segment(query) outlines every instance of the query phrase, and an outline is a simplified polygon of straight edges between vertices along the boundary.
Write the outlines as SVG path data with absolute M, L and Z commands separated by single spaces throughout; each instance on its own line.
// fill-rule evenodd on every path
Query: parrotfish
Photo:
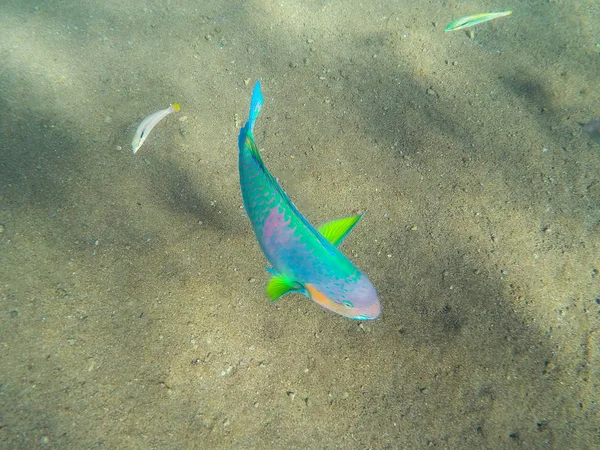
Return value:
M 381 306 L 376 290 L 365 274 L 360 271 L 338 248 L 344 239 L 358 222 L 362 215 L 355 216 L 329 222 L 316 229 L 302 215 L 264 164 L 254 139 L 253 132 L 254 126 L 264 101 L 259 81 L 253 90 L 248 121 L 241 130 L 238 138 L 240 183 L 244 206 L 262 251 L 273 268 L 266 268 L 272 275 L 266 287 L 267 294 L 273 301 L 288 293 L 301 293 L 325 308 L 346 317 L 358 320 L 375 319 L 381 314 Z
M 132 150 L 134 155 L 142 145 L 153 128 L 164 118 L 171 113 L 180 111 L 180 105 L 177 103 L 173 103 L 167 108 L 155 112 L 151 114 L 142 121 L 138 127 L 132 141 Z

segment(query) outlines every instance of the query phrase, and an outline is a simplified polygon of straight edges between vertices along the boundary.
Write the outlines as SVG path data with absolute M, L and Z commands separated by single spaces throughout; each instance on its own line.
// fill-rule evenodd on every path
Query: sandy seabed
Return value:
M 594 0 L 506 2 L 472 1 L 355 1 L 2 0 L 0 14 L 0 447 L 8 449 L 279 448 L 293 449 L 504 448 L 600 448 L 600 148 L 580 126 L 600 115 L 600 5 Z M 357 322 L 330 313 L 298 294 L 270 303 L 265 293 L 266 263 L 242 207 L 237 168 L 237 133 L 246 119 L 252 86 L 260 78 L 266 102 L 255 133 L 264 161 L 303 214 L 315 225 L 352 214 L 366 213 L 341 249 L 369 276 L 380 294 L 384 314 L 373 322 Z M 131 136 L 143 117 L 177 100 L 183 109 L 161 121 L 135 156 L 131 151 Z M 477 26 L 472 34 L 443 31 L 449 21 L 463 15 L 513 8 L 513 15 Z

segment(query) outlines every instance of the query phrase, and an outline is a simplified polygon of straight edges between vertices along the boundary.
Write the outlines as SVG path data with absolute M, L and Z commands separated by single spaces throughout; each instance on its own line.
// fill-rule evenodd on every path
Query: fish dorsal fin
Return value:
M 340 245 L 341 243 L 359 221 L 362 216 L 362 213 L 361 215 L 349 217 L 332 221 L 321 225 L 318 230 L 326 240 L 336 247 Z
M 276 300 L 280 297 L 286 294 L 296 292 L 302 292 L 304 289 L 302 285 L 296 281 L 278 273 L 271 269 L 266 269 L 274 275 L 270 279 L 266 287 L 266 291 L 272 301 Z

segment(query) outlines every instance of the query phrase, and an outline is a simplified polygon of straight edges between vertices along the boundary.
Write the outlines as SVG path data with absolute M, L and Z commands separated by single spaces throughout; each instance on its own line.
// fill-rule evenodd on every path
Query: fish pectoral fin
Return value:
M 362 217 L 362 213 L 361 215 L 349 217 L 328 222 L 320 226 L 318 230 L 322 235 L 327 240 L 336 247 L 340 245 L 345 238 Z
M 286 294 L 294 292 L 302 292 L 304 288 L 301 284 L 296 281 L 284 276 L 277 273 L 271 270 L 268 271 L 274 274 L 270 279 L 266 287 L 266 291 L 272 301 L 276 300 L 280 297 Z

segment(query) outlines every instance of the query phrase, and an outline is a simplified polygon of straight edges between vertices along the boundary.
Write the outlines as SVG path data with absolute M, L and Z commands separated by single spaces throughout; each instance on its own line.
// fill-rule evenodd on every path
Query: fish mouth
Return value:
M 309 297 L 314 301 L 323 307 L 343 316 L 349 318 L 356 320 L 372 320 L 377 318 L 381 313 L 381 305 L 377 297 L 375 296 L 372 301 L 363 306 L 358 307 L 347 301 L 340 303 L 336 302 L 328 297 L 311 284 L 305 284 L 305 288 Z

